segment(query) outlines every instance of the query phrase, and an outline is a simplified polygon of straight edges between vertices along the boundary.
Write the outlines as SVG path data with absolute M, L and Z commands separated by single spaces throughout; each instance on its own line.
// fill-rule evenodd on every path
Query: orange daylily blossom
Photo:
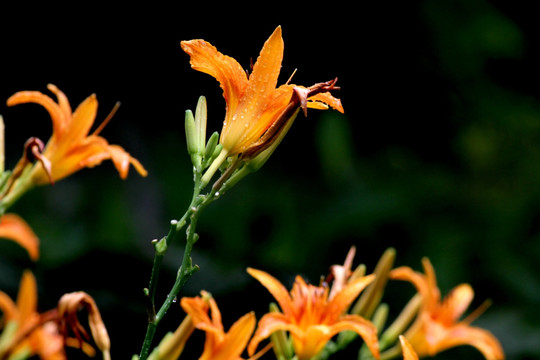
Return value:
M 403 356 L 404 360 L 419 360 L 418 356 L 413 348 L 406 338 L 402 335 L 400 335 L 399 338 L 401 344 Z
M 243 316 L 234 323 L 226 334 L 222 322 L 221 313 L 215 301 L 208 292 L 202 291 L 200 296 L 190 298 L 186 297 L 181 299 L 181 305 L 184 310 L 191 318 L 195 328 L 206 332 L 206 336 L 204 350 L 199 360 L 242 360 L 241 355 L 245 348 L 253 332 L 256 322 L 255 315 L 252 311 Z M 210 315 L 207 313 L 210 309 Z
M 267 273 L 256 269 L 248 268 L 248 273 L 260 282 L 271 293 L 278 303 L 282 312 L 273 312 L 265 314 L 259 321 L 257 329 L 248 347 L 248 353 L 252 354 L 260 342 L 278 330 L 288 331 L 292 337 L 295 353 L 299 360 L 306 360 L 310 359 L 319 353 L 333 336 L 345 330 L 353 331 L 362 337 L 375 358 L 379 359 L 379 350 L 376 327 L 369 321 L 357 315 L 344 314 L 346 310 L 364 288 L 375 279 L 375 275 L 369 275 L 347 282 L 340 291 L 335 293 L 333 297 L 329 297 L 329 287 L 324 285 L 316 286 L 307 284 L 301 277 L 297 276 L 290 294 L 284 286 L 276 279 Z
M 18 215 L 9 213 L 0 216 L 0 238 L 3 238 L 15 241 L 27 251 L 31 259 L 35 262 L 39 257 L 39 240 L 37 236 L 26 222 Z
M 15 93 L 7 101 L 7 105 L 11 106 L 23 103 L 36 103 L 42 105 L 50 114 L 53 125 L 52 135 L 41 155 L 46 161 L 35 165 L 32 170 L 31 179 L 34 184 L 44 184 L 62 179 L 83 168 L 96 166 L 105 160 L 111 159 L 122 179 L 126 178 L 131 164 L 142 176 L 146 176 L 147 172 L 137 159 L 133 158 L 121 147 L 117 145 L 110 145 L 104 137 L 98 136 L 108 119 L 89 136 L 89 132 L 95 120 L 98 104 L 95 94 L 87 98 L 72 112 L 70 104 L 65 94 L 53 85 L 49 83 L 48 88 L 57 98 L 57 102 L 48 96 L 38 91 L 23 91 Z M 50 163 L 50 169 L 45 169 L 44 164 Z M 33 153 L 37 149 L 32 148 Z
M 181 42 L 182 49 L 189 55 L 192 68 L 210 75 L 216 78 L 224 92 L 226 104 L 226 113 L 220 138 L 223 148 L 218 165 L 227 157 L 239 154 L 245 159 L 252 158 L 270 146 L 288 126 L 285 126 L 293 120 L 300 108 L 306 112 L 308 107 L 320 109 L 325 109 L 329 106 L 343 113 L 340 100 L 330 95 L 329 91 L 336 89 L 334 81 L 318 84 L 308 88 L 287 83 L 276 88 L 282 62 L 284 46 L 281 27 L 277 27 L 271 36 L 265 43 L 250 75 L 247 74 L 236 60 L 217 51 L 215 47 L 203 40 L 199 39 Z
M 469 284 L 461 284 L 456 287 L 441 301 L 440 291 L 437 286 L 435 272 L 430 260 L 425 257 L 422 261 L 425 274 L 417 272 L 408 267 L 400 267 L 391 271 L 389 278 L 408 281 L 414 285 L 422 298 L 422 304 L 416 319 L 409 329 L 403 334 L 411 344 L 419 356 L 431 356 L 450 348 L 462 345 L 469 345 L 478 349 L 487 360 L 501 360 L 505 358 L 503 350 L 499 342 L 491 332 L 481 328 L 470 326 L 478 312 L 461 321 L 459 319 L 471 303 L 474 294 L 473 290 Z
M 16 330 L 8 342 L 8 344 L 0 349 L 0 358 L 4 358 L 5 355 L 11 355 L 24 352 L 30 355 L 39 355 L 41 359 L 48 360 L 56 360 L 65 359 L 64 346 L 63 338 L 58 331 L 58 327 L 49 314 L 39 314 L 37 311 L 37 287 L 35 278 L 30 271 L 25 271 L 22 277 L 16 303 L 12 301 L 8 295 L 0 291 L 0 309 L 3 313 L 5 322 L 5 326 L 4 330 L 9 326 L 16 325 Z

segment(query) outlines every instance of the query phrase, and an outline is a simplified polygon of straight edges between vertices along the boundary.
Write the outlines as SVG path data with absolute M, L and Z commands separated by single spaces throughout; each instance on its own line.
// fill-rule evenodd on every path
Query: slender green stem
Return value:
M 192 275 L 198 270 L 198 266 L 192 264 L 191 253 L 193 246 L 198 239 L 196 232 L 197 223 L 203 209 L 217 198 L 217 188 L 212 188 L 208 194 L 203 196 L 199 193 L 206 184 L 201 183 L 200 171 L 195 171 L 195 185 L 192 200 L 185 213 L 181 219 L 177 222 L 171 222 L 171 227 L 167 236 L 156 242 L 156 250 L 150 283 L 147 293 L 150 299 L 149 320 L 146 334 L 140 354 L 140 360 L 146 360 L 149 354 L 150 349 L 157 327 L 170 307 L 175 301 L 181 289 Z M 161 269 L 162 261 L 169 244 L 177 232 L 189 221 L 186 233 L 186 242 L 182 262 L 178 271 L 176 279 L 167 297 L 157 312 L 155 312 L 155 302 L 154 298 L 157 285 L 158 275 Z

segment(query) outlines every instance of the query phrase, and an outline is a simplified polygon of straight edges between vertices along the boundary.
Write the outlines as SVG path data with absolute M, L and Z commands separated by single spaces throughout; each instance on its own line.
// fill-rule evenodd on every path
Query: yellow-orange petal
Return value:
M 440 312 L 442 318 L 440 320 L 449 324 L 451 324 L 455 322 L 462 316 L 469 306 L 474 296 L 474 292 L 472 288 L 469 284 L 461 284 L 452 289 L 451 292 L 446 295 L 441 305 Z
M 252 312 L 244 315 L 233 324 L 225 336 L 223 343 L 218 352 L 212 358 L 212 360 L 222 360 L 239 359 L 247 344 L 255 327 L 256 321 L 255 314 Z
M 418 356 L 406 338 L 402 335 L 400 335 L 399 338 L 401 344 L 404 360 L 419 360 Z
M 61 135 L 61 141 L 59 138 L 58 141 L 56 151 L 60 153 L 65 153 L 75 144 L 77 144 L 87 136 L 95 120 L 97 114 L 98 104 L 97 98 L 94 93 L 86 98 L 83 102 L 79 104 L 73 113 L 70 121 L 65 126 Z
M 39 239 L 28 224 L 22 218 L 15 214 L 8 214 L 1 215 L 0 220 L 0 238 L 5 238 L 14 241 L 24 248 L 28 253 L 31 259 L 35 261 L 39 258 Z
M 17 299 L 17 306 L 19 319 L 21 323 L 24 323 L 31 320 L 36 313 L 37 307 L 37 285 L 36 280 L 34 276 L 31 271 L 25 270 L 23 273 L 19 288 Z
M 247 272 L 261 283 L 273 296 L 276 300 L 280 306 L 284 314 L 290 316 L 294 314 L 294 311 L 291 305 L 291 298 L 286 288 L 276 279 L 274 277 L 263 271 L 254 269 L 248 267 Z
M 335 294 L 335 295 L 330 301 L 327 306 L 325 317 L 325 322 L 331 323 L 337 320 L 365 288 L 368 285 L 375 279 L 375 274 L 356 279 L 349 283 L 347 283 L 343 289 Z

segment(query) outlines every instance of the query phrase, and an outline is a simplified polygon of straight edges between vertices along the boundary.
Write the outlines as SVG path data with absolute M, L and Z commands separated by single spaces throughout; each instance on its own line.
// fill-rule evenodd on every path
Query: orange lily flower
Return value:
M 39 258 L 39 240 L 37 236 L 26 222 L 22 218 L 15 214 L 5 214 L 0 216 L 0 238 L 4 238 L 15 241 L 27 251 L 31 259 L 35 261 Z
M 215 47 L 201 39 L 180 42 L 182 49 L 189 55 L 192 68 L 213 76 L 220 84 L 223 90 L 227 108 L 220 139 L 223 148 L 218 165 L 227 157 L 239 154 L 248 159 L 252 158 L 270 146 L 288 128 L 287 124 L 294 119 L 301 106 L 306 113 L 307 108 L 327 109 L 328 105 L 343 113 L 343 108 L 339 99 L 333 97 L 328 91 L 336 89 L 335 82 L 322 83 L 306 88 L 287 83 L 276 88 L 284 50 L 281 27 L 277 27 L 271 36 L 265 43 L 250 75 L 247 74 L 236 60 L 217 51 Z
M 11 355 L 28 351 L 29 355 L 39 355 L 41 359 L 50 360 L 56 360 L 65 359 L 64 346 L 63 337 L 59 334 L 57 325 L 45 316 L 41 316 L 37 311 L 37 288 L 36 281 L 33 275 L 30 271 L 25 271 L 23 274 L 16 303 L 12 301 L 8 295 L 0 291 L 0 310 L 3 312 L 6 326 L 4 330 L 13 325 L 17 328 L 5 347 L 0 348 L 0 358 L 7 354 Z
M 50 162 L 50 169 L 45 169 L 42 162 L 33 167 L 30 180 L 35 184 L 44 184 L 62 179 L 85 167 L 93 167 L 108 159 L 112 160 L 122 179 L 127 177 L 130 164 L 144 177 L 148 174 L 139 161 L 132 157 L 121 147 L 117 145 L 111 145 L 102 137 L 97 135 L 105 126 L 106 120 L 94 133 L 89 135 L 89 131 L 95 120 L 98 104 L 95 94 L 91 95 L 82 102 L 73 113 L 67 97 L 56 86 L 49 84 L 48 89 L 56 95 L 58 102 L 56 102 L 48 96 L 38 91 L 23 91 L 15 93 L 7 101 L 8 106 L 24 103 L 36 103 L 42 105 L 50 114 L 53 125 L 52 135 L 41 155 Z
M 409 281 L 415 286 L 422 299 L 422 306 L 415 321 L 404 335 L 416 351 L 419 356 L 431 356 L 450 348 L 462 345 L 469 345 L 478 349 L 487 360 L 501 360 L 505 358 L 501 345 L 492 333 L 484 329 L 469 326 L 473 319 L 471 316 L 462 321 L 458 321 L 470 304 L 474 295 L 473 289 L 467 284 L 458 285 L 441 301 L 440 291 L 437 286 L 435 272 L 429 259 L 423 258 L 422 262 L 425 274 L 413 271 L 410 267 L 400 267 L 391 271 L 390 277 L 394 279 Z
M 282 313 L 276 312 L 267 313 L 259 320 L 258 327 L 248 347 L 248 353 L 252 355 L 260 341 L 268 337 L 277 330 L 285 330 L 291 334 L 295 353 L 299 360 L 307 360 L 317 355 L 334 335 L 346 330 L 354 331 L 363 338 L 375 358 L 379 359 L 379 351 L 376 327 L 369 321 L 357 315 L 350 315 L 344 314 L 346 310 L 363 289 L 374 280 L 374 275 L 365 276 L 346 283 L 340 291 L 330 298 L 328 286 L 315 286 L 307 284 L 301 277 L 297 276 L 290 294 L 284 286 L 276 279 L 267 273 L 256 269 L 248 268 L 248 273 L 259 281 L 273 296 L 280 306 Z
M 221 314 L 216 302 L 209 293 L 202 291 L 201 296 L 190 298 L 181 298 L 181 306 L 191 318 L 195 328 L 206 332 L 206 336 L 204 350 L 199 360 L 241 360 L 241 355 L 244 350 L 255 327 L 256 320 L 253 312 L 244 315 L 233 324 L 226 334 L 223 329 Z M 207 314 L 210 308 L 210 316 Z

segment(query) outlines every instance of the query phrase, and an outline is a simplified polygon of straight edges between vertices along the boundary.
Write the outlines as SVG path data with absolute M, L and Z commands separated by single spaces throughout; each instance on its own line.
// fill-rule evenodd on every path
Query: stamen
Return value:
M 477 308 L 466 317 L 462 322 L 467 323 L 465 324 L 470 324 L 475 320 L 483 313 L 486 311 L 489 306 L 491 306 L 492 302 L 491 300 L 487 299 Z
M 271 349 L 273 346 L 273 344 L 272 343 L 268 343 L 267 345 L 253 356 L 248 359 L 249 360 L 256 360 L 258 359 Z
M 291 81 L 294 75 L 296 74 L 297 70 L 298 69 L 294 69 L 293 73 L 291 75 L 285 84 L 288 85 Z
M 117 111 L 120 105 L 120 103 L 121 102 L 117 101 L 114 106 L 110 113 L 108 115 L 104 120 L 98 127 L 94 132 L 95 133 L 91 134 L 97 136 L 105 127 L 110 121 Z

